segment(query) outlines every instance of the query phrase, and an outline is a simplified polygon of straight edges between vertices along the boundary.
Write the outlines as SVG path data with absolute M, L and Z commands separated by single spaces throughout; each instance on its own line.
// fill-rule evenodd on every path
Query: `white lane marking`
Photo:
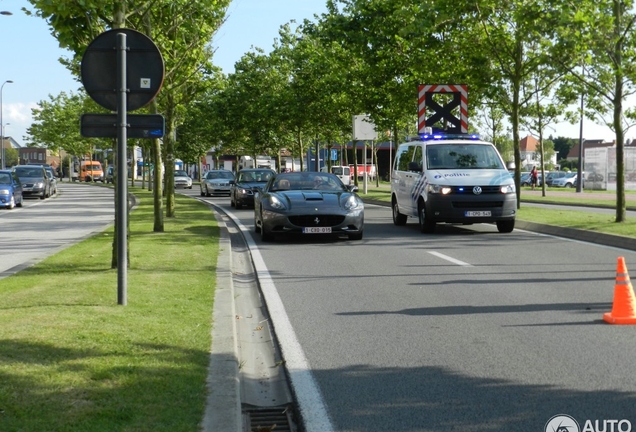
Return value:
M 231 214 L 227 213 L 234 221 L 243 233 L 251 254 L 253 262 L 270 317 L 272 321 L 276 336 L 280 343 L 282 354 L 289 373 L 290 379 L 303 420 L 306 432 L 330 432 L 334 430 L 321 393 L 311 371 L 310 365 L 296 336 L 279 294 L 257 246 L 252 238 L 250 230 Z
M 433 251 L 429 251 L 429 253 L 433 255 L 453 263 L 462 266 L 468 267 L 472 267 L 472 265 L 468 263 L 455 259 L 451 257 L 438 252 Z

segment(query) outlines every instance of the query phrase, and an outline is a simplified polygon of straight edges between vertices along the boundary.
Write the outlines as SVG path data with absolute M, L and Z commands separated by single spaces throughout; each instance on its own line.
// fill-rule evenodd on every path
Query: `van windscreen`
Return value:
M 426 155 L 427 165 L 428 169 L 506 169 L 496 150 L 492 145 L 484 144 L 440 144 L 427 146 Z

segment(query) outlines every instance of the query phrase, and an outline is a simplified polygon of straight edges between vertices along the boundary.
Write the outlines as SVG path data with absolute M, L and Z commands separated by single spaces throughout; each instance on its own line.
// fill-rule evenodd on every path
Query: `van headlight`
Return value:
M 501 186 L 501 193 L 506 194 L 510 194 L 515 193 L 516 189 L 514 184 L 509 184 L 511 185 L 505 185 Z
M 427 192 L 433 194 L 438 194 L 447 195 L 451 193 L 452 189 L 451 187 L 434 184 L 428 184 L 427 187 Z

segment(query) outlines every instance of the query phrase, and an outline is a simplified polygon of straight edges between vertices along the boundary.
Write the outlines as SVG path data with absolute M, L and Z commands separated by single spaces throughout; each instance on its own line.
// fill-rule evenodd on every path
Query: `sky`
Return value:
M 0 71 L 0 124 L 4 125 L 4 135 L 11 137 L 21 145 L 26 145 L 27 128 L 32 124 L 32 110 L 42 101 L 46 101 L 62 92 L 76 93 L 81 85 L 57 59 L 61 57 L 71 57 L 71 53 L 60 48 L 43 19 L 27 15 L 20 9 L 33 7 L 25 0 L 0 0 L 0 11 L 10 11 L 13 15 L 0 15 L 0 50 L 4 58 Z M 326 0 L 233 0 L 229 6 L 227 20 L 214 36 L 212 43 L 215 50 L 213 62 L 227 73 L 232 73 L 236 62 L 254 47 L 258 47 L 267 52 L 271 51 L 280 27 L 293 20 L 300 24 L 305 19 L 314 20 L 314 15 L 326 12 Z M 585 120 L 583 128 L 584 139 L 597 139 L 614 140 L 614 134 L 607 128 Z M 560 123 L 548 131 L 549 135 L 579 138 L 579 124 Z

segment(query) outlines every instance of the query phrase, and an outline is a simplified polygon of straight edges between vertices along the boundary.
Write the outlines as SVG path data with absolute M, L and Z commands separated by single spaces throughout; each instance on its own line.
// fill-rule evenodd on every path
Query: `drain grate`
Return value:
M 249 432 L 293 432 L 296 430 L 293 426 L 294 424 L 291 417 L 291 407 L 286 406 L 284 407 L 262 409 L 256 409 L 247 411 L 243 411 L 244 425 L 244 431 Z

